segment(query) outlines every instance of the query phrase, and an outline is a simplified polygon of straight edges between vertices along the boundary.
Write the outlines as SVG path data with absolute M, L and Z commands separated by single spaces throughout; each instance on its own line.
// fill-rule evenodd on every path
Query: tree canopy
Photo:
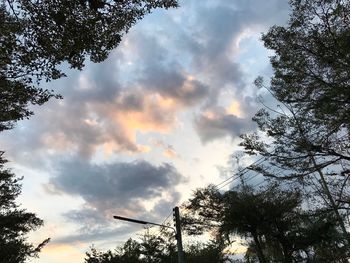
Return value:
M 142 235 L 140 240 L 129 239 L 122 245 L 118 247 L 113 251 L 109 250 L 105 252 L 100 251 L 93 247 L 86 254 L 85 263 L 166 263 L 177 262 L 177 253 L 175 249 L 174 238 L 167 238 L 167 235 L 155 235 L 145 233 L 147 234 Z M 186 245 L 186 249 L 185 258 L 186 262 L 197 263 L 218 263 L 231 262 L 228 256 L 222 252 L 223 248 L 219 242 L 213 241 L 205 243 L 201 242 L 197 242 Z
M 310 197 L 318 196 L 318 204 L 331 209 L 335 215 L 336 219 L 344 234 L 348 235 L 349 220 L 344 220 L 343 215 L 349 213 L 350 142 L 349 125 L 349 92 L 350 84 L 349 66 L 350 50 L 346 40 L 350 35 L 349 20 L 350 6 L 348 1 L 336 0 L 318 0 L 302 1 L 291 1 L 292 12 L 288 25 L 283 27 L 279 26 L 272 27 L 268 33 L 263 36 L 264 45 L 276 53 L 270 60 L 274 71 L 270 84 L 265 85 L 261 77 L 256 80 L 256 85 L 260 88 L 266 88 L 279 104 L 276 110 L 260 109 L 253 119 L 258 124 L 259 132 L 243 135 L 243 140 L 241 144 L 249 154 L 258 154 L 266 157 L 266 163 L 252 166 L 251 169 L 269 177 L 280 179 L 294 180 L 304 191 L 305 197 Z
M 296 174 L 290 175 L 306 175 L 315 171 L 315 166 L 306 163 L 311 154 L 315 159 L 317 164 L 321 169 L 332 164 L 338 167 L 331 172 L 344 176 L 348 175 L 350 158 L 349 145 L 349 106 L 350 74 L 349 70 L 350 56 L 350 50 L 347 40 L 350 36 L 349 20 L 350 6 L 348 1 L 336 0 L 313 0 L 309 1 L 291 0 L 292 12 L 288 26 L 274 26 L 262 38 L 266 47 L 274 51 L 275 55 L 271 57 L 271 62 L 274 72 L 270 85 L 264 85 L 262 78 L 256 79 L 256 86 L 268 89 L 279 105 L 276 111 L 269 112 L 265 109 L 260 110 L 253 119 L 258 125 L 261 132 L 273 142 L 268 144 L 263 142 L 266 137 L 259 139 L 256 134 L 245 136 L 243 144 L 248 153 L 258 153 L 275 160 L 285 171 L 300 167 Z
M 349 44 L 350 30 L 349 24 L 350 18 L 350 3 L 346 0 L 290 0 L 292 10 L 288 26 L 274 26 L 262 37 L 266 47 L 274 51 L 275 55 L 270 59 L 274 72 L 270 88 L 279 101 L 290 104 L 295 104 L 299 111 L 310 114 L 312 118 L 325 123 L 332 132 L 344 128 L 349 129 L 350 117 L 350 91 L 349 87 L 350 75 L 350 48 Z
M 323 262 L 346 262 L 348 250 L 344 236 L 339 232 L 333 216 L 321 211 L 307 211 L 302 208 L 303 199 L 301 193 L 296 190 L 285 190 L 275 184 L 270 184 L 264 188 L 257 190 L 247 186 L 243 186 L 221 193 L 213 186 L 203 189 L 198 189 L 186 205 L 187 215 L 184 220 L 184 226 L 189 234 L 201 234 L 203 230 L 217 232 L 222 239 L 228 241 L 227 245 L 234 241 L 236 235 L 246 240 L 248 249 L 245 254 L 246 262 Z

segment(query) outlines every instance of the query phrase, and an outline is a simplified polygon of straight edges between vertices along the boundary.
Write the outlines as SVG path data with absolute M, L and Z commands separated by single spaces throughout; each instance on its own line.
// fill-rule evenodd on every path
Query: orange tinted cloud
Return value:
M 163 97 L 158 94 L 148 94 L 143 97 L 142 104 L 142 109 L 115 109 L 115 112 L 112 114 L 115 121 L 119 123 L 125 130 L 129 131 L 133 134 L 132 137 L 134 137 L 135 131 L 147 132 L 149 131 L 164 132 L 168 132 L 171 128 L 174 123 L 175 119 L 175 114 L 177 110 L 176 104 L 172 99 Z
M 184 109 L 193 106 L 196 101 L 201 99 L 207 89 L 192 77 L 186 77 L 181 86 L 173 89 L 167 87 L 163 90 L 146 89 L 145 87 L 136 87 L 129 89 L 122 90 L 116 94 L 109 100 L 100 100 L 92 98 L 82 103 L 80 108 L 66 111 L 72 114 L 68 119 L 65 114 L 61 114 L 60 123 L 55 124 L 60 130 L 53 133 L 44 133 L 42 141 L 45 146 L 51 150 L 56 151 L 76 151 L 85 156 L 92 156 L 98 149 L 102 149 L 107 156 L 116 152 L 120 152 L 137 153 L 150 151 L 150 147 L 146 145 L 139 145 L 136 134 L 152 132 L 161 133 L 170 133 L 176 124 L 177 118 L 177 114 Z M 165 149 L 164 155 L 173 158 L 176 154 L 170 149 Z
M 152 140 L 152 142 L 153 146 L 165 149 L 163 151 L 163 155 L 168 158 L 180 158 L 179 154 L 174 150 L 173 146 L 168 144 L 164 143 L 164 141 L 160 140 Z
M 63 132 L 58 132 L 54 134 L 44 134 L 44 135 L 41 139 L 43 143 L 47 146 L 48 149 L 57 150 L 59 151 L 68 149 L 73 146 L 72 142 L 66 136 Z
M 179 156 L 175 150 L 171 148 L 168 148 L 163 151 L 163 155 L 169 158 L 179 158 Z
M 243 112 L 241 111 L 240 104 L 238 101 L 233 101 L 230 105 L 226 110 L 228 114 L 231 114 L 242 118 L 243 116 Z
M 139 97 L 138 100 L 139 105 L 124 105 L 122 100 L 124 95 L 117 99 L 116 103 L 103 108 L 100 114 L 106 116 L 104 117 L 117 127 L 113 134 L 109 134 L 107 139 L 103 145 L 104 150 L 106 154 L 110 154 L 116 151 L 122 151 L 127 149 L 131 152 L 147 152 L 151 150 L 149 146 L 145 145 L 139 145 L 137 142 L 137 132 L 145 133 L 150 132 L 169 133 L 176 122 L 176 114 L 178 110 L 177 106 L 173 99 L 163 97 L 158 94 L 146 94 Z M 121 145 L 120 140 L 114 140 L 118 136 L 122 138 L 121 140 L 128 142 L 129 147 L 125 148 L 125 145 Z
M 43 134 L 41 141 L 49 150 L 58 151 L 76 150 L 87 155 L 91 155 L 101 146 L 105 154 L 109 155 L 115 152 L 145 152 L 150 151 L 150 147 L 145 145 L 139 145 L 137 142 L 137 133 L 155 132 L 162 133 L 170 132 L 176 121 L 176 115 L 179 109 L 176 103 L 173 99 L 162 96 L 157 93 L 145 93 L 141 91 L 134 90 L 131 92 L 120 93 L 113 103 L 109 103 L 89 102 L 86 106 L 86 114 L 85 118 L 64 122 L 60 125 L 61 129 L 69 127 L 69 130 Z

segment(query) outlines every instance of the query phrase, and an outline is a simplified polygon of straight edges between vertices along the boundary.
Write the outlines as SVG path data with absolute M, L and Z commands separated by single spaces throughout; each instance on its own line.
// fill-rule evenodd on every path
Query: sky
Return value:
M 252 159 L 244 155 L 238 145 L 240 141 L 239 135 L 257 129 L 251 119 L 255 112 L 262 107 L 257 98 L 261 97 L 271 103 L 265 92 L 256 88 L 253 84 L 254 79 L 261 74 L 268 80 L 272 73 L 268 58 L 274 53 L 264 48 L 260 35 L 274 25 L 283 25 L 288 21 L 289 8 L 287 0 L 180 0 L 180 8 L 169 10 L 157 10 L 140 21 L 125 35 L 122 42 L 103 63 L 95 64 L 88 62 L 82 71 L 66 70 L 67 77 L 44 85 L 63 95 L 63 100 L 52 100 L 43 106 L 34 107 L 35 115 L 28 120 L 22 121 L 12 130 L 1 133 L 0 142 L 15 173 L 23 177 L 23 192 L 19 198 L 21 205 L 44 220 L 45 226 L 30 234 L 30 241 L 37 244 L 49 236 L 52 240 L 32 263 L 83 262 L 84 254 L 92 244 L 99 249 L 111 249 L 143 230 L 142 226 L 129 224 L 113 220 L 112 215 L 120 215 L 160 223 L 172 212 L 172 208 L 186 201 L 195 189 L 210 184 L 218 184 L 230 176 L 237 165 L 233 156 L 239 156 L 241 166 L 251 163 Z

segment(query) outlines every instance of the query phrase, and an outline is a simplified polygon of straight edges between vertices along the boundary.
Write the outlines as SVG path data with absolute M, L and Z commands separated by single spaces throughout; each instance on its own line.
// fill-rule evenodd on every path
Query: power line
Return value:
M 258 183 L 251 187 L 255 188 L 262 184 L 266 182 L 266 180 L 264 177 L 263 181 L 258 182 Z
M 166 225 L 166 221 L 173 215 L 173 211 L 171 211 L 167 217 L 163 220 L 161 224 L 164 225 Z M 162 226 L 158 232 L 157 232 L 156 236 L 159 237 L 163 229 Z
M 172 216 L 173 212 L 171 211 L 169 214 L 164 220 L 162 224 L 166 224 L 164 223 Z
M 259 174 L 258 172 L 255 172 L 255 175 L 252 177 L 246 180 L 245 183 L 246 183 L 257 177 Z
M 219 190 L 227 185 L 245 174 L 250 171 L 252 171 L 248 169 L 253 165 L 258 164 L 260 164 L 265 161 L 266 158 L 264 157 L 259 158 L 259 159 L 248 166 L 245 167 L 236 173 L 218 184 L 217 184 L 213 186 Z
M 257 172 L 255 172 L 255 174 L 251 177 L 245 180 L 244 183 L 246 183 L 252 180 L 258 176 L 259 175 L 261 174 Z M 219 190 L 223 188 L 227 185 L 234 182 L 236 179 L 239 179 L 237 178 L 233 180 L 228 182 L 227 183 L 223 185 L 218 188 L 217 189 Z M 247 174 L 245 173 L 241 175 Z
M 255 164 L 259 164 L 263 162 L 265 158 L 266 157 L 263 157 L 259 158 L 259 159 L 248 166 L 245 167 L 232 176 L 228 178 L 220 183 L 214 186 L 217 187 L 222 184 L 226 182 L 232 178 L 236 176 L 239 176 L 247 172 L 244 171 L 247 171 L 249 167 Z
M 230 184 L 234 182 L 241 176 L 246 174 L 248 172 L 244 172 L 244 173 L 238 175 L 238 177 L 236 177 L 229 181 L 219 187 L 217 187 L 217 190 L 219 190 Z M 257 174 L 253 176 L 253 178 L 256 177 L 258 174 Z M 247 179 L 249 180 L 252 179 L 252 178 Z

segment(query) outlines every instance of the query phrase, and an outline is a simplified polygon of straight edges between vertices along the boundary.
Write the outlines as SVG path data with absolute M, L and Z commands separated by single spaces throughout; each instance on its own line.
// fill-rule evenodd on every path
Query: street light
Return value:
M 180 208 L 176 207 L 173 209 L 174 213 L 174 218 L 176 229 L 172 227 L 165 225 L 160 224 L 141 220 L 130 218 L 119 216 L 113 216 L 114 219 L 131 222 L 134 223 L 146 225 L 153 225 L 172 229 L 174 231 L 177 242 L 178 252 L 178 263 L 184 263 L 184 254 L 182 244 L 181 230 L 180 221 L 179 209 Z
M 134 223 L 142 224 L 147 225 L 152 225 L 168 228 L 172 229 L 176 235 L 176 231 L 175 228 L 165 225 L 155 223 L 146 221 L 139 220 L 125 217 L 119 216 L 113 216 L 113 218 L 118 220 L 127 221 Z

